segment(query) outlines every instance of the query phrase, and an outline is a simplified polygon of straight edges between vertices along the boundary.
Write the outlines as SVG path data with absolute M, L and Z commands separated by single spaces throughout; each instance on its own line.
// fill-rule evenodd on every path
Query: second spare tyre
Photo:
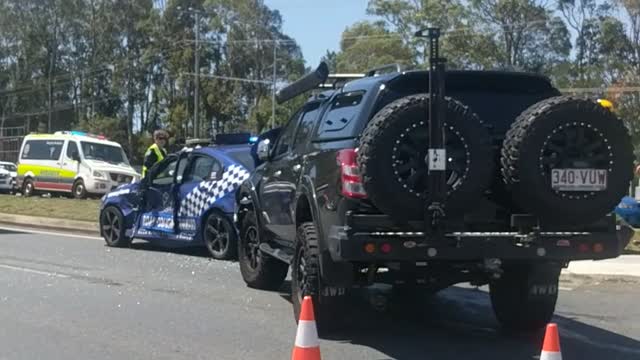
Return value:
M 504 142 L 501 157 L 503 177 L 517 206 L 523 210 L 536 216 L 545 224 L 564 225 L 586 224 L 596 221 L 612 211 L 615 206 L 626 193 L 633 175 L 633 150 L 630 137 L 623 123 L 608 109 L 601 106 L 596 101 L 566 96 L 559 96 L 542 101 L 523 112 L 511 127 Z
M 378 209 L 399 221 L 416 220 L 424 220 L 424 208 L 429 202 L 428 179 L 428 151 L 429 147 L 428 124 L 428 114 L 429 98 L 428 94 L 418 94 L 399 99 L 391 103 L 378 112 L 369 123 L 362 135 L 357 159 L 360 169 L 364 188 L 369 198 Z M 493 151 L 488 130 L 470 109 L 454 99 L 445 98 L 446 106 L 445 134 L 447 197 L 445 212 L 452 215 L 461 215 L 465 209 L 472 208 L 475 200 L 481 197 L 492 181 L 494 165 Z

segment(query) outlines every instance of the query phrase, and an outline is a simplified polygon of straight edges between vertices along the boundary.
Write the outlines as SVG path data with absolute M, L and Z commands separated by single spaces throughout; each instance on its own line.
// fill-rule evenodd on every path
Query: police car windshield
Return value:
M 129 165 L 128 160 L 122 148 L 115 146 L 104 144 L 89 142 L 82 141 L 81 144 L 83 154 L 85 159 L 102 161 L 115 164 L 124 164 Z
M 0 164 L 0 169 L 4 169 L 8 171 L 16 171 L 16 166 L 12 164 Z

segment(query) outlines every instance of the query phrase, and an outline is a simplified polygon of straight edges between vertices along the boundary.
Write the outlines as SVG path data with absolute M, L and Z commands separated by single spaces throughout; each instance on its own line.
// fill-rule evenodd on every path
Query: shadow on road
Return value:
M 545 330 L 532 334 L 511 334 L 502 332 L 493 315 L 488 295 L 484 291 L 454 287 L 432 296 L 425 294 L 412 299 L 393 299 L 384 310 L 375 310 L 366 300 L 372 293 L 354 293 L 345 323 L 345 328 L 323 337 L 324 340 L 366 346 L 385 354 L 381 359 L 489 359 L 496 360 L 533 359 L 539 357 Z M 562 316 L 556 316 L 554 320 L 559 325 L 563 359 L 598 360 L 640 360 L 640 342 L 630 338 Z M 281 290 L 281 296 L 289 301 L 287 283 Z
M 18 231 L 5 229 L 0 229 L 0 235 L 11 235 L 22 234 L 26 234 L 26 233 Z

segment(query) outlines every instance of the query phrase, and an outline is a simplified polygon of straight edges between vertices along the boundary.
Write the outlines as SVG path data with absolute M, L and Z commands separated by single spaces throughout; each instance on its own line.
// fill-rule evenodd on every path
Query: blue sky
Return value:
M 283 31 L 296 40 L 301 47 L 308 66 L 313 67 L 317 66 L 322 56 L 329 50 L 338 50 L 340 37 L 344 29 L 357 21 L 372 18 L 366 15 L 366 11 L 368 0 L 263 0 L 270 8 L 279 10 L 283 19 Z

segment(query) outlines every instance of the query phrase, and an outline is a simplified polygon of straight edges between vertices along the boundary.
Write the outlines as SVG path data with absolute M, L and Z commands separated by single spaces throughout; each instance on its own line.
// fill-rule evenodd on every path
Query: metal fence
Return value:
M 19 127 L 6 127 L 0 128 L 0 161 L 6 161 L 17 162 L 20 148 L 23 138 L 25 134 L 25 129 L 23 125 Z

